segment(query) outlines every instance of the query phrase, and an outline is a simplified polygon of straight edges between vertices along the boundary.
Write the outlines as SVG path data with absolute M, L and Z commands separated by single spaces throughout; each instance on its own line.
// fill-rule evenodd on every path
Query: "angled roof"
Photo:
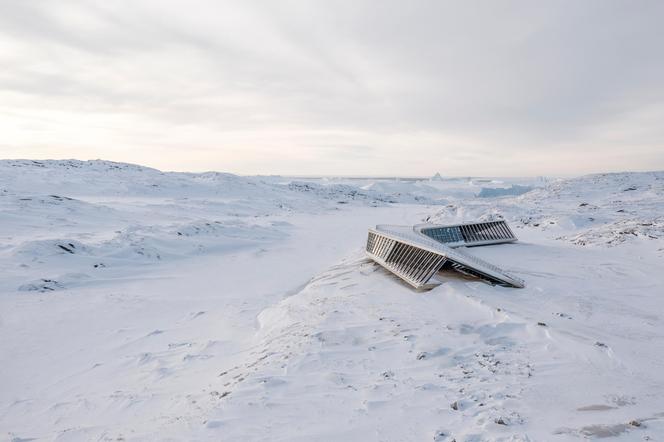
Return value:
M 462 273 L 475 276 L 491 283 L 513 287 L 524 287 L 524 281 L 506 272 L 499 267 L 463 251 L 463 247 L 513 242 L 517 239 L 504 221 L 462 224 L 444 226 L 440 225 L 426 224 L 411 226 L 378 225 L 375 229 L 369 229 L 366 252 L 369 257 L 417 289 L 429 288 L 429 281 L 436 272 L 446 265 Z

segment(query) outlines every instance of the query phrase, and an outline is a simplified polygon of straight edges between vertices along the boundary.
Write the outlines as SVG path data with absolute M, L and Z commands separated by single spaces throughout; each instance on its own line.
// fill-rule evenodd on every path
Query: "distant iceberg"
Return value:
M 528 192 L 534 188 L 530 186 L 513 185 L 510 187 L 504 188 L 482 188 L 477 196 L 481 198 L 495 197 L 510 196 L 516 196 L 524 194 Z

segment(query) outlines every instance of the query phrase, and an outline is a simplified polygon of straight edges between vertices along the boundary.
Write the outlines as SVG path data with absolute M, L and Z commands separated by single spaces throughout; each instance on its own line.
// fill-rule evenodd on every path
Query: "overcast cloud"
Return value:
M 139 163 L 170 170 L 219 170 L 243 173 L 370 175 L 428 175 L 437 172 L 454 175 L 508 175 L 571 174 L 599 171 L 664 169 L 664 2 L 660 1 L 304 1 L 26 1 L 0 0 L 0 158 L 99 158 Z

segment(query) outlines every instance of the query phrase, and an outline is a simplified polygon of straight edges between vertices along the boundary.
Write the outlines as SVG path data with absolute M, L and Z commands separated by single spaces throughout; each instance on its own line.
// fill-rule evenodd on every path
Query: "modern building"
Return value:
M 366 248 L 367 256 L 417 289 L 428 289 L 438 284 L 429 282 L 437 272 L 443 269 L 450 269 L 479 278 L 492 284 L 521 288 L 525 286 L 524 281 L 506 272 L 497 266 L 476 257 L 466 251 L 466 247 L 471 247 L 514 242 L 518 240 L 505 221 L 496 221 L 446 225 L 422 224 L 414 226 L 401 226 L 379 225 L 369 230 Z

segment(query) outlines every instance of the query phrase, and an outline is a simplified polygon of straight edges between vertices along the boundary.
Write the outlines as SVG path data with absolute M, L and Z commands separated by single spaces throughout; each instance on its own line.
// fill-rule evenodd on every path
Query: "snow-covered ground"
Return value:
M 563 441 L 607 437 L 611 440 L 664 440 L 664 173 L 602 174 L 566 180 L 461 178 L 426 181 L 405 180 L 244 177 L 218 173 L 165 173 L 144 167 L 101 161 L 5 161 L 0 164 L 0 437 L 12 440 L 260 440 L 281 441 L 308 440 Z M 451 274 L 439 275 L 445 283 L 429 292 L 416 292 L 363 257 L 366 228 L 381 223 L 454 222 L 506 218 L 521 241 L 515 244 L 475 248 L 471 251 L 527 281 L 525 289 L 500 288 Z

